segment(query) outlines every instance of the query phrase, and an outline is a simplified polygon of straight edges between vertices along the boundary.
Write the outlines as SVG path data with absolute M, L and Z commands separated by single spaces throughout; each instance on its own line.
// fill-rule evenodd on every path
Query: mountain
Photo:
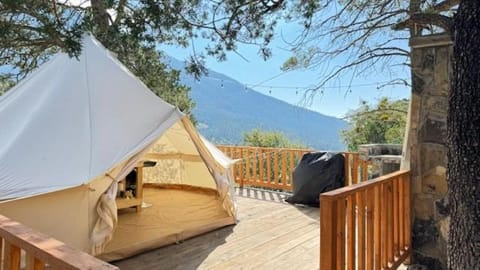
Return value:
M 242 134 L 255 128 L 271 131 L 281 131 L 292 140 L 301 143 L 318 150 L 342 150 L 346 148 L 340 137 L 340 131 L 347 127 L 347 123 L 340 119 L 322 114 L 296 106 L 260 93 L 248 88 L 231 78 L 223 74 L 209 70 L 208 75 L 196 80 L 190 75 L 184 73 L 184 63 L 169 57 L 170 67 L 182 70 L 181 82 L 191 87 L 191 96 L 197 105 L 193 111 L 198 123 L 197 127 L 200 133 L 215 143 L 228 144 L 239 144 L 242 140 Z

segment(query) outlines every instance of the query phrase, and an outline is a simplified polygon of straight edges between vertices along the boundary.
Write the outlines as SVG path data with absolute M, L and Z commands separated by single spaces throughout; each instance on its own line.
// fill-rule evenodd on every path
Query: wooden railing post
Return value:
M 336 244 L 337 226 L 336 211 L 337 207 L 335 201 L 323 198 L 320 194 L 320 217 L 321 215 L 320 224 L 320 269 L 336 270 L 336 251 L 337 249 Z
M 411 254 L 410 201 L 410 171 L 399 171 L 390 174 L 321 194 L 320 199 L 320 219 L 321 229 L 320 261 L 321 269 L 343 269 L 346 263 L 347 269 L 395 269 L 402 263 L 409 263 L 408 258 Z M 347 259 L 345 262 L 345 249 L 347 254 Z

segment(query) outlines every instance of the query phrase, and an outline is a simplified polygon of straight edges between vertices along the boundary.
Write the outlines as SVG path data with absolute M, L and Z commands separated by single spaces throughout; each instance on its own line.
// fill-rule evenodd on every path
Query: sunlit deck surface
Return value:
M 318 269 L 319 261 L 319 208 L 297 207 L 284 202 L 286 195 L 282 193 L 251 189 L 236 189 L 239 221 L 237 225 L 223 228 L 185 241 L 181 243 L 161 248 L 120 261 L 113 263 L 123 269 L 151 270 L 156 269 L 275 269 Z

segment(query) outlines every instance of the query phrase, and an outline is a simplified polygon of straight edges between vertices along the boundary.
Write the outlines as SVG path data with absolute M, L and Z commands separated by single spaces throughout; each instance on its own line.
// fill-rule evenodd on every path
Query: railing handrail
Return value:
M 100 260 L 86 253 L 76 249 L 66 244 L 46 235 L 36 231 L 22 224 L 12 220 L 4 216 L 0 215 L 0 237 L 4 239 L 5 241 L 22 249 L 29 253 L 34 255 L 34 257 L 49 265 L 54 269 L 89 269 L 112 270 L 119 268 Z
M 266 147 L 254 146 L 236 145 L 220 145 L 222 144 L 216 146 L 219 148 L 223 147 L 230 148 L 234 148 L 253 149 L 264 149 L 279 150 L 298 151 L 316 151 L 316 150 L 309 148 L 296 148 L 278 147 Z
M 388 181 L 392 178 L 408 174 L 411 171 L 407 170 L 400 170 L 395 172 L 375 178 L 371 180 L 336 189 L 331 191 L 320 194 L 323 199 L 332 200 L 336 199 L 340 197 L 345 197 L 362 190 L 365 190 L 374 186 L 382 184 L 384 182 Z

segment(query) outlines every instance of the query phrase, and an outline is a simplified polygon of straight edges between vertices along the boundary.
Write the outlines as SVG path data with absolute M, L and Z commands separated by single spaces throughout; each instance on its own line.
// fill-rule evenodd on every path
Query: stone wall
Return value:
M 369 179 L 374 178 L 394 172 L 400 170 L 400 165 L 402 153 L 402 145 L 398 144 L 367 144 L 363 145 L 359 145 L 358 150 L 360 160 L 370 161 L 371 165 L 369 175 Z
M 446 135 L 446 126 L 449 86 L 450 61 L 452 51 L 451 38 L 445 35 L 415 37 L 410 40 L 412 68 L 412 94 L 409 111 L 409 115 L 402 168 L 410 167 L 412 178 L 412 221 L 413 227 L 412 236 L 413 254 L 412 258 L 414 263 L 424 265 L 431 269 L 446 269 L 446 244 L 449 220 L 446 205 L 447 184 L 446 179 L 447 156 Z

